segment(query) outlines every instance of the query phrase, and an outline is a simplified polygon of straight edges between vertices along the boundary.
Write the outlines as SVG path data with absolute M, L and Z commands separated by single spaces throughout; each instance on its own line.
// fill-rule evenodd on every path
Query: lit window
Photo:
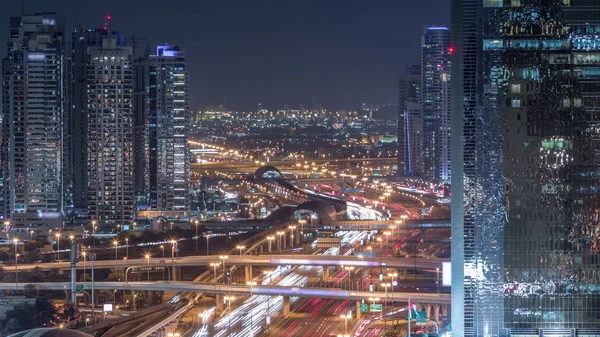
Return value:
M 519 0 L 511 0 L 511 6 L 516 7 L 520 7 L 521 5 L 521 1 Z
M 483 7 L 502 7 L 503 5 L 503 0 L 484 0 L 483 3 Z
M 521 92 L 521 85 L 519 84 L 512 84 L 511 87 L 511 93 L 516 94 L 520 94 Z
M 570 107 L 571 105 L 570 99 L 568 98 L 564 98 L 562 102 L 562 106 L 565 107 Z
M 573 106 L 576 107 L 582 107 L 582 99 L 580 98 L 575 98 L 573 101 Z
M 519 108 L 521 107 L 521 103 L 520 99 L 512 99 L 511 103 L 511 107 L 514 108 Z

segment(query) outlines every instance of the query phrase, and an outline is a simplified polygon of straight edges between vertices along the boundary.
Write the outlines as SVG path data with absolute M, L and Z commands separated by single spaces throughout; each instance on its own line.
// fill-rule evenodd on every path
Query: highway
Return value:
M 246 300 L 236 309 L 225 314 L 214 327 L 210 336 L 224 337 L 226 335 L 230 337 L 236 336 L 243 337 L 252 336 L 261 331 L 267 330 L 273 316 L 277 316 L 279 320 L 287 320 L 288 315 L 278 315 L 283 309 L 284 302 L 282 296 L 277 296 L 272 298 L 260 295 L 255 295 Z M 302 266 L 294 268 L 286 268 L 280 266 L 267 276 L 262 279 L 260 285 L 276 284 L 280 286 L 293 287 L 299 288 L 315 286 L 309 283 L 310 275 L 318 276 L 323 274 L 322 267 L 312 266 Z M 366 233 L 362 232 L 341 232 L 337 234 L 346 242 L 356 242 L 366 238 Z M 339 248 L 330 248 L 321 253 L 323 257 L 339 256 Z M 294 297 L 290 297 L 290 310 L 292 305 L 296 306 L 295 302 L 306 300 Z M 329 299 L 329 301 L 344 302 L 337 299 Z M 256 322 L 256 317 L 261 318 Z M 312 258 L 319 255 L 311 255 Z M 296 316 L 292 312 L 291 316 Z M 315 298 L 313 300 L 319 300 Z
M 268 254 L 266 255 L 230 255 L 227 259 L 227 265 L 234 265 L 270 266 L 285 265 L 299 266 L 304 265 L 373 267 L 403 268 L 430 269 L 441 268 L 443 262 L 449 262 L 449 259 L 430 258 L 426 259 L 418 258 L 405 258 L 381 257 L 361 259 L 357 256 L 335 256 L 303 255 L 299 254 L 289 255 Z M 172 262 L 170 258 L 151 258 L 147 259 L 107 260 L 97 260 L 94 264 L 94 269 L 112 268 L 157 266 L 163 260 L 165 266 L 170 267 Z M 203 256 L 194 256 L 180 257 L 173 260 L 173 265 L 177 267 L 188 266 L 207 266 L 211 263 L 220 261 L 219 255 Z M 70 269 L 70 263 L 66 262 L 52 263 L 22 264 L 15 266 L 6 266 L 5 271 L 24 270 L 30 270 L 36 268 L 44 270 L 55 269 Z M 77 264 L 77 269 L 84 269 L 83 262 Z M 91 269 L 91 261 L 85 264 L 86 269 Z
M 435 304 L 450 304 L 450 294 L 388 292 L 387 296 L 382 292 L 372 292 L 360 291 L 352 292 L 343 290 L 327 288 L 318 289 L 287 286 L 265 286 L 261 285 L 252 287 L 253 294 L 260 295 L 322 298 L 364 300 L 374 297 L 386 298 L 391 302 L 406 302 L 409 297 L 415 302 Z M 227 285 L 211 283 L 200 283 L 189 281 L 182 281 L 166 282 L 159 281 L 155 282 L 94 282 L 95 289 L 126 290 L 139 290 L 162 291 L 191 292 L 246 296 L 251 294 L 251 287 L 247 285 Z M 47 282 L 45 283 L 30 283 L 39 290 L 69 290 L 70 282 Z M 23 290 L 26 283 L 0 283 L 0 290 Z M 77 282 L 84 285 L 84 289 L 91 289 L 91 282 Z

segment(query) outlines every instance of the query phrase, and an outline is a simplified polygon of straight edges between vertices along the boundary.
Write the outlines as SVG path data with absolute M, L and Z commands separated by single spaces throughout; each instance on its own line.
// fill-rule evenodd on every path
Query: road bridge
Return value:
M 345 220 L 333 221 L 326 223 L 315 222 L 311 225 L 305 225 L 304 229 L 335 230 L 366 230 L 419 229 L 434 229 L 451 228 L 451 223 L 449 219 L 420 219 L 418 220 L 409 220 L 404 224 L 398 224 L 393 220 Z M 271 228 L 275 228 L 279 225 L 292 221 L 291 217 L 296 208 L 291 206 L 285 206 L 275 211 L 278 213 L 266 219 L 238 221 L 209 221 L 201 222 L 200 226 L 210 231 L 221 231 L 225 230 L 232 231 L 238 230 L 255 231 L 259 231 Z M 276 218 L 282 223 L 273 220 Z M 286 210 L 282 209 L 285 207 L 289 208 Z
M 94 282 L 94 288 L 98 290 L 103 289 L 131 291 L 132 290 L 191 292 L 224 295 L 267 295 L 274 296 L 320 298 L 351 300 L 367 300 L 375 297 L 392 302 L 407 302 L 409 298 L 414 302 L 433 304 L 450 304 L 450 294 L 398 292 L 380 292 L 350 291 L 327 288 L 311 288 L 256 285 L 252 287 L 244 285 L 226 285 L 211 283 L 202 283 L 181 281 L 177 282 L 160 282 Z M 30 283 L 38 290 L 68 290 L 71 284 L 67 282 L 48 282 L 44 283 Z M 0 283 L 0 290 L 23 290 L 26 284 Z M 83 289 L 91 289 L 91 282 L 79 282 L 78 285 L 83 285 Z
M 265 255 L 229 255 L 227 259 L 227 265 L 262 266 L 274 266 L 283 265 L 300 266 L 304 265 L 335 266 L 374 267 L 435 270 L 442 267 L 442 262 L 449 262 L 449 259 L 431 258 L 401 258 L 391 257 L 359 258 L 359 256 L 332 256 L 310 255 L 288 255 L 269 254 Z M 182 257 L 172 260 L 168 258 L 133 259 L 117 260 L 95 260 L 94 269 L 158 266 L 165 266 L 170 267 L 172 262 L 174 267 L 205 266 L 221 260 L 218 255 L 205 256 L 207 255 Z M 58 269 L 70 269 L 70 263 L 66 262 L 52 263 L 22 264 L 16 266 L 5 267 L 5 272 L 29 270 L 39 267 L 43 270 Z M 79 262 L 76 267 L 80 269 L 84 269 L 83 263 Z M 91 262 L 88 261 L 84 268 L 91 269 Z

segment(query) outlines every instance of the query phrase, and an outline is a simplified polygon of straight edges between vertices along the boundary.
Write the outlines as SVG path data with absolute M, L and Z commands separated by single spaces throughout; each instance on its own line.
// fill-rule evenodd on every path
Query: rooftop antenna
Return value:
M 108 30 L 109 30 L 108 32 L 111 37 L 112 33 L 112 17 L 110 14 L 106 16 L 106 17 L 108 24 Z
M 22 16 L 25 16 L 25 0 L 22 0 Z

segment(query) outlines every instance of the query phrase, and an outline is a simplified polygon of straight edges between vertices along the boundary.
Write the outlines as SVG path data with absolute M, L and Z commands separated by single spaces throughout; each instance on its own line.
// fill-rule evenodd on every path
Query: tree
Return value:
M 12 318 L 8 319 L 4 328 L 4 334 L 7 335 L 11 335 L 13 334 L 27 329 L 27 327 L 23 324 L 23 320 L 15 317 L 16 318 Z
M 34 250 L 32 250 L 25 253 L 25 260 L 30 263 L 34 263 L 40 260 L 40 256 L 38 250 L 36 249 Z
M 24 293 L 27 298 L 33 298 L 38 296 L 38 292 L 36 286 L 32 284 L 26 284 L 24 287 Z
M 113 291 L 105 289 L 98 291 L 98 301 L 101 303 L 109 303 L 113 301 L 114 295 Z
M 110 270 L 110 274 L 109 274 L 107 279 L 110 281 L 120 281 L 124 280 L 124 272 L 122 268 L 111 268 Z
M 84 273 L 80 274 L 80 282 L 86 282 L 91 281 L 91 275 L 88 271 L 87 273 Z
M 7 250 L 8 249 L 3 249 L 1 250 L 0 251 L 0 261 L 2 261 L 6 262 L 10 260 L 9 254 Z

